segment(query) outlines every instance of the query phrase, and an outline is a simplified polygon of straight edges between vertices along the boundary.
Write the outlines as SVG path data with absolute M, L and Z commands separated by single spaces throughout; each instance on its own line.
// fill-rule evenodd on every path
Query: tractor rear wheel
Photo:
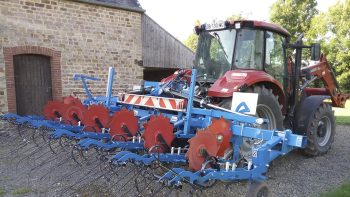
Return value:
M 272 92 L 272 90 L 270 89 L 265 88 L 265 86 L 253 86 L 247 90 L 247 92 L 252 93 L 258 93 L 258 99 L 256 112 L 256 116 L 260 117 L 261 118 L 268 119 L 268 123 L 262 126 L 263 129 L 267 129 L 271 130 L 275 129 L 279 130 L 283 130 L 283 118 L 281 108 L 282 110 L 282 106 L 279 104 L 278 99 Z M 231 99 L 228 99 L 223 101 L 221 107 L 228 109 L 231 109 Z
M 307 131 L 307 135 L 308 139 L 306 148 L 303 149 L 304 153 L 310 156 L 315 156 L 325 154 L 330 149 L 334 139 L 335 131 L 335 119 L 334 114 L 330 105 L 323 102 L 316 110 L 316 111 L 310 119 L 309 125 Z

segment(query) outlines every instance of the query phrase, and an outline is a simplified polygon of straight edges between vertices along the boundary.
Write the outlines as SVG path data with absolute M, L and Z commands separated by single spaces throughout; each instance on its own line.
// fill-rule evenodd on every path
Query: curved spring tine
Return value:
M 87 160 L 88 162 L 87 157 L 84 156 L 83 150 L 77 147 L 78 146 L 73 146 L 72 150 L 71 151 L 71 156 L 73 161 L 80 166 L 83 166 L 82 162 L 78 160 L 77 156 L 73 153 L 76 151 L 78 151 L 78 156 L 83 159 L 81 160 L 87 162 Z
M 98 165 L 93 166 L 89 171 L 83 174 L 80 175 L 84 178 L 82 178 L 80 179 L 75 181 L 74 183 L 69 184 L 69 187 L 68 188 L 66 187 L 61 190 L 63 192 L 60 192 L 62 196 L 66 196 L 65 194 L 71 190 L 76 186 L 83 183 L 85 181 L 91 181 L 88 179 L 95 176 L 99 173 L 101 172 L 97 171 L 94 173 L 92 172 L 96 170 L 94 169 L 100 164 L 96 164 Z M 99 178 L 101 176 L 100 174 Z
M 59 154 L 54 150 L 53 146 L 53 142 L 57 142 L 59 141 L 57 139 L 49 138 L 48 139 L 48 145 L 53 154 L 57 154 L 55 155 Z M 57 147 L 56 145 L 56 148 L 59 147 L 59 145 L 60 147 L 59 142 Z
M 61 155 L 57 155 L 59 154 L 55 155 L 56 156 L 50 159 L 46 160 L 45 160 L 38 165 L 30 169 L 29 173 L 28 174 L 29 177 L 31 177 L 31 174 L 34 170 L 39 169 L 44 166 L 46 166 L 44 165 L 50 163 L 59 158 L 61 158 Z M 51 153 L 51 150 L 50 150 L 46 153 Z
M 58 168 L 68 162 L 71 158 L 68 156 L 66 156 L 68 157 L 64 159 L 58 164 L 49 168 L 48 172 L 46 173 L 42 176 L 41 176 L 39 180 L 42 181 L 43 181 L 45 177 L 49 175 L 54 171 L 56 170 L 54 169 L 60 169 Z

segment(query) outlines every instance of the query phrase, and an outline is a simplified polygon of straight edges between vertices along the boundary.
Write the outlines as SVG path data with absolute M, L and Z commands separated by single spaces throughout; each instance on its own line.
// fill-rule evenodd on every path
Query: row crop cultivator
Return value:
M 50 152 L 45 152 L 36 157 L 39 161 L 29 171 L 33 173 L 54 160 L 61 160 L 56 166 L 50 167 L 39 180 L 46 180 L 53 171 L 72 158 L 80 168 L 76 171 L 64 173 L 56 182 L 61 182 L 70 177 L 80 176 L 82 177 L 66 187 L 60 194 L 66 195 L 72 188 L 82 187 L 82 182 L 107 180 L 106 188 L 115 188 L 121 196 L 133 191 L 140 195 L 167 195 L 165 191 L 170 192 L 188 185 L 198 191 L 211 186 L 218 181 L 231 182 L 247 180 L 251 182 L 248 196 L 266 196 L 269 192 L 264 180 L 271 161 L 297 148 L 302 148 L 307 154 L 314 155 L 324 154 L 329 149 L 334 137 L 334 117 L 329 104 L 323 100 L 330 99 L 334 106 L 343 106 L 347 96 L 340 93 L 337 87 L 329 65 L 322 55 L 317 64 L 300 69 L 302 48 L 312 48 L 313 54 L 317 52 L 317 44 L 310 47 L 302 45 L 301 36 L 294 45 L 288 43 L 289 32 L 275 25 L 253 21 L 228 21 L 212 25 L 197 25 L 195 29 L 199 36 L 199 41 L 194 70 L 180 70 L 159 82 L 145 81 L 140 89 L 112 96 L 112 87 L 115 73 L 112 67 L 109 72 L 106 95 L 93 97 L 88 88 L 87 81 L 99 79 L 82 75 L 75 75 L 73 79 L 82 81 L 87 97 L 84 103 L 72 96 L 67 97 L 60 101 L 49 101 L 43 111 L 44 116 L 21 116 L 14 114 L 4 114 L 1 119 L 17 126 L 22 142 L 15 150 L 0 157 L 4 158 L 19 150 L 28 143 L 28 139 L 36 144 L 24 159 L 31 157 L 47 143 L 50 148 Z M 275 73 L 279 68 L 264 63 L 260 68 L 257 64 L 262 61 L 258 48 L 265 45 L 267 51 L 268 39 L 276 37 L 283 41 L 280 52 L 285 61 L 281 62 L 283 73 Z M 244 101 L 240 102 L 237 107 L 233 108 L 232 92 L 256 93 L 256 112 L 253 117 L 242 112 L 250 112 L 251 107 Z M 317 77 L 326 84 L 326 88 L 307 88 Z M 296 49 L 295 66 L 286 55 L 286 48 Z M 284 73 L 283 85 L 271 76 Z M 134 186 L 127 191 L 121 189 L 133 182 Z M 249 45 L 256 52 L 245 53 Z M 229 39 L 237 39 L 233 47 Z M 274 54 L 270 53 L 262 56 L 266 59 Z M 51 153 L 55 154 L 50 158 L 45 157 Z M 275 48 L 279 43 L 275 39 Z M 117 177 L 113 183 L 111 177 Z M 236 38 L 236 35 L 246 35 Z
M 99 159 L 115 166 L 123 166 L 132 163 L 141 168 L 153 169 L 151 174 L 148 170 L 144 177 L 161 183 L 165 186 L 178 188 L 186 183 L 199 188 L 204 188 L 212 184 L 216 181 L 236 181 L 240 180 L 261 181 L 265 179 L 265 174 L 271 161 L 277 157 L 283 155 L 296 148 L 305 147 L 307 137 L 294 134 L 289 130 L 280 131 L 263 129 L 262 126 L 269 120 L 229 111 L 219 107 L 203 108 L 197 107 L 193 102 L 197 71 L 192 69 L 190 79 L 190 85 L 182 90 L 188 99 L 175 99 L 155 94 L 170 91 L 169 89 L 179 85 L 175 79 L 169 83 L 158 83 L 152 90 L 153 94 L 145 95 L 129 94 L 119 95 L 120 98 L 99 97 L 99 100 L 94 102 L 94 98 L 84 101 L 90 105 L 83 105 L 79 99 L 69 96 L 62 101 L 51 101 L 44 107 L 44 117 L 30 116 L 21 116 L 14 114 L 5 114 L 0 118 L 20 127 L 28 127 L 34 130 L 30 134 L 32 138 L 41 137 L 50 147 L 55 154 L 60 150 L 70 151 L 72 158 L 80 165 L 88 161 L 87 152 L 93 148 L 99 156 Z M 186 77 L 185 72 L 180 71 L 176 74 L 176 80 Z M 160 175 L 156 168 L 161 168 L 164 173 Z M 114 104 L 108 104 L 108 100 L 114 100 Z M 111 69 L 110 78 L 114 75 L 113 69 Z M 145 88 L 151 87 L 145 82 Z M 242 148 L 247 149 L 243 155 Z M 168 164 L 172 164 L 171 169 Z

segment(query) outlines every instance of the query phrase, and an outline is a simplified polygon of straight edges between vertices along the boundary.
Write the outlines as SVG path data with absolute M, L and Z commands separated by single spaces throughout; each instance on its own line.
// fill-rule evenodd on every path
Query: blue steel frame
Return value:
M 213 180 L 231 181 L 236 180 L 263 180 L 267 178 L 263 175 L 267 170 L 270 162 L 279 156 L 284 155 L 296 148 L 304 148 L 306 145 L 306 136 L 296 135 L 289 130 L 281 131 L 267 130 L 256 128 L 256 124 L 263 123 L 258 118 L 234 112 L 225 111 L 214 109 L 205 109 L 193 107 L 193 100 L 195 93 L 196 75 L 197 71 L 193 68 L 192 73 L 190 86 L 186 89 L 188 97 L 186 111 L 182 112 L 170 113 L 164 110 L 149 109 L 149 110 L 140 109 L 135 106 L 129 105 L 124 105 L 118 102 L 111 104 L 112 88 L 114 74 L 114 69 L 110 69 L 106 95 L 106 106 L 121 109 L 123 106 L 130 110 L 134 110 L 139 118 L 139 123 L 147 121 L 151 115 L 156 115 L 160 113 L 165 116 L 170 118 L 176 130 L 175 135 L 178 138 L 190 138 L 194 136 L 197 129 L 205 128 L 210 125 L 212 118 L 223 118 L 231 121 L 231 130 L 233 134 L 231 141 L 234 145 L 234 149 L 232 159 L 226 160 L 220 157 L 218 162 L 230 167 L 223 169 L 206 169 L 195 172 L 191 172 L 180 168 L 173 168 L 158 180 L 165 181 L 170 185 L 175 185 L 184 180 L 201 185 L 205 185 L 208 181 Z M 117 142 L 111 141 L 108 133 L 103 133 L 99 134 L 88 132 L 81 132 L 82 127 L 71 127 L 59 124 L 53 121 L 46 121 L 36 117 L 23 117 L 8 114 L 7 117 L 3 116 L 2 118 L 15 119 L 20 123 L 27 122 L 36 126 L 45 126 L 56 129 L 51 137 L 56 138 L 64 136 L 71 137 L 77 139 L 83 139 L 76 146 L 85 150 L 93 147 L 105 150 L 109 150 L 115 148 L 124 148 L 129 151 L 123 151 L 115 155 L 111 160 L 116 164 L 131 162 L 148 165 L 157 160 L 163 162 L 178 163 L 187 161 L 183 153 L 176 154 L 172 153 L 138 155 L 130 151 L 139 150 L 143 150 L 143 142 Z M 253 147 L 252 154 L 251 165 L 244 167 L 237 168 L 232 166 L 239 160 L 239 153 L 243 138 L 248 138 L 259 139 L 262 143 Z M 144 86 L 153 86 L 154 88 L 151 95 L 162 96 L 164 88 L 172 85 L 171 82 L 165 83 L 146 82 Z M 98 79 L 80 75 L 74 75 L 75 79 L 81 78 L 86 92 L 89 99 L 94 99 L 88 89 L 86 83 L 85 79 L 96 80 Z M 106 143 L 101 142 L 101 139 L 105 139 Z

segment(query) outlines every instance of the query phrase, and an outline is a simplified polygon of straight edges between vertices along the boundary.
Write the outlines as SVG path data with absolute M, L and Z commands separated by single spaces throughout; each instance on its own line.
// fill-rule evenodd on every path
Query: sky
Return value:
M 181 41 L 183 41 L 193 32 L 195 21 L 198 20 L 202 23 L 210 22 L 214 19 L 225 20 L 228 16 L 241 14 L 244 18 L 255 20 L 269 21 L 269 12 L 271 5 L 277 0 L 139 0 L 139 2 L 148 15 L 171 34 Z M 327 11 L 329 7 L 335 4 L 338 0 L 318 0 L 318 9 L 323 12 Z

